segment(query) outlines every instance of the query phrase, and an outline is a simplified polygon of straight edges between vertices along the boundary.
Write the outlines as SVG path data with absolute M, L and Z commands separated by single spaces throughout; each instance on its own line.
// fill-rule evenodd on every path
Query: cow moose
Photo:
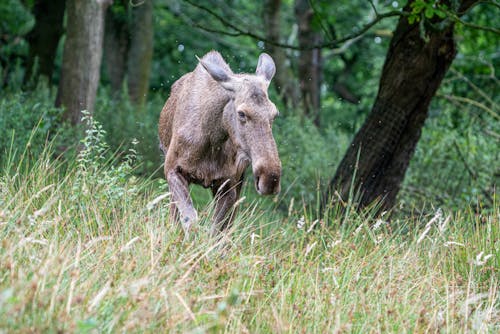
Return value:
M 164 172 L 171 192 L 172 202 L 170 209 L 170 220 L 173 221 L 179 218 L 186 232 L 198 218 L 189 194 L 189 184 L 194 183 L 210 189 L 215 199 L 214 223 L 211 229 L 213 235 L 229 226 L 234 218 L 234 206 L 240 195 L 246 169 L 251 163 L 257 192 L 262 195 L 277 194 L 280 190 L 281 165 L 272 131 L 272 122 L 278 114 L 276 106 L 270 101 L 267 91 L 275 72 L 274 60 L 266 52 L 260 55 L 255 74 L 235 74 L 217 51 L 211 51 L 201 58 L 196 68 L 191 72 L 184 75 L 173 84 L 170 95 L 161 112 L 159 123 L 160 147 L 165 155 Z

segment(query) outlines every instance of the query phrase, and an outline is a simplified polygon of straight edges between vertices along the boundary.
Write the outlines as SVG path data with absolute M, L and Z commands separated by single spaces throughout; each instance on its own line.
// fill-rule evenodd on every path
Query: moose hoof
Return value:
M 191 228 L 197 220 L 197 216 L 196 212 L 194 212 L 192 213 L 181 217 L 181 223 L 184 230 L 187 234 Z

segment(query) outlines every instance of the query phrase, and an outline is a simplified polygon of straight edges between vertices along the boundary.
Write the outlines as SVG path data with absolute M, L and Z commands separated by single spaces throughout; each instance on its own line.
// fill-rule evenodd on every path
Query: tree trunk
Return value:
M 429 105 L 456 54 L 452 24 L 439 31 L 429 31 L 429 38 L 427 42 L 422 39 L 419 24 L 409 25 L 407 17 L 403 16 L 400 19 L 391 42 L 383 69 L 378 92 L 372 111 L 355 137 L 339 166 L 324 197 L 324 204 L 335 200 L 336 196 L 332 196 L 335 190 L 345 202 L 349 197 L 350 191 L 359 196 L 355 198 L 358 207 L 365 207 L 377 200 L 381 200 L 380 213 L 393 207 L 407 168 L 421 134 L 421 130 L 427 117 Z M 475 1 L 468 1 L 469 8 Z M 466 6 L 463 1 L 462 10 Z
M 145 0 L 142 4 L 132 8 L 132 23 L 130 47 L 128 57 L 128 88 L 131 101 L 138 105 L 142 105 L 145 101 L 149 85 L 149 81 L 153 51 L 153 19 L 152 15 L 153 7 L 153 0 Z
M 45 76 L 50 84 L 51 83 L 54 66 L 54 61 L 59 41 L 63 33 L 63 23 L 66 0 L 40 0 L 35 2 L 33 9 L 33 14 L 35 18 L 35 24 L 33 28 L 27 35 L 27 41 L 29 45 L 29 51 L 25 74 L 23 81 L 25 86 L 31 83 L 36 84 L 40 75 Z
M 64 49 L 61 76 L 56 102 L 56 106 L 65 106 L 64 118 L 77 125 L 81 120 L 81 111 L 86 110 L 91 113 L 93 112 L 96 94 L 100 76 L 104 28 L 104 18 L 105 10 L 112 0 L 67 0 L 67 20 L 68 24 Z
M 299 99 L 299 92 L 293 74 L 289 65 L 289 61 L 286 54 L 285 49 L 271 45 L 266 45 L 266 50 L 273 57 L 276 67 L 276 73 L 273 82 L 280 97 L 286 107 L 293 108 L 297 107 Z M 281 0 L 266 0 L 263 6 L 265 31 L 267 39 L 278 42 L 281 38 L 280 27 L 281 19 L 280 21 Z
M 320 102 L 322 78 L 322 58 L 321 49 L 317 48 L 308 50 L 307 48 L 322 43 L 322 35 L 313 29 L 314 12 L 310 5 L 308 0 L 296 0 L 295 5 L 295 12 L 298 25 L 298 38 L 299 46 L 306 49 L 301 50 L 298 63 L 298 74 L 304 114 L 312 120 L 316 126 L 320 127 Z
M 112 94 L 117 96 L 121 91 L 127 68 L 127 58 L 129 43 L 129 33 L 130 35 L 127 11 L 128 5 L 128 0 L 122 0 L 114 3 L 112 7 L 106 11 L 105 20 L 104 47 L 104 58 L 103 60 L 107 75 L 110 81 Z M 116 13 L 112 8 L 117 5 L 120 10 Z

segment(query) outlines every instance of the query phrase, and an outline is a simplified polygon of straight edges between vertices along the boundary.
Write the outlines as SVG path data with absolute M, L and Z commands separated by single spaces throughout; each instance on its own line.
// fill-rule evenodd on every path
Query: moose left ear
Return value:
M 274 75 L 276 70 L 274 61 L 273 60 L 268 54 L 264 53 L 262 53 L 259 58 L 257 68 L 256 70 L 256 74 L 265 78 L 268 82 L 272 79 Z
M 231 91 L 235 91 L 235 80 L 234 76 L 230 70 L 228 70 L 219 64 L 220 63 L 208 61 L 204 59 L 205 57 L 201 59 L 197 56 L 196 57 L 202 66 L 210 75 L 214 80 L 218 82 L 221 86 L 227 90 Z

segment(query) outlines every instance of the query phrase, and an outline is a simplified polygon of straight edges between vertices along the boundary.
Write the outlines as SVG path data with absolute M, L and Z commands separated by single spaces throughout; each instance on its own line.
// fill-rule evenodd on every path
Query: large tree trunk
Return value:
M 132 8 L 132 24 L 130 46 L 128 57 L 128 88 L 131 101 L 138 105 L 142 105 L 145 100 L 149 86 L 150 69 L 152 61 L 153 49 L 153 18 L 152 14 L 153 8 L 153 0 L 145 0 L 142 4 Z
M 121 92 L 124 79 L 126 74 L 127 64 L 127 58 L 129 43 L 129 27 L 127 11 L 128 11 L 128 0 L 114 1 L 113 6 L 106 11 L 105 20 L 104 47 L 104 64 L 111 86 L 112 94 L 116 96 Z M 114 8 L 115 6 L 119 8 L 115 12 Z
M 276 66 L 276 73 L 273 82 L 280 97 L 284 103 L 289 108 L 294 108 L 298 105 L 299 95 L 298 87 L 293 74 L 284 48 L 278 47 L 270 44 L 266 45 L 266 49 L 273 58 Z M 282 1 L 280 0 L 265 0 L 263 7 L 263 13 L 266 37 L 268 39 L 274 41 L 279 42 L 281 38 L 280 24 L 281 24 L 280 14 Z
M 64 31 L 63 27 L 63 23 L 66 0 L 40 0 L 35 2 L 33 9 L 33 14 L 35 18 L 35 24 L 33 28 L 27 35 L 27 41 L 29 45 L 29 51 L 24 80 L 24 86 L 31 83 L 36 84 L 40 75 L 45 76 L 50 84 L 51 83 L 54 66 L 54 61 L 59 41 Z
M 81 111 L 86 110 L 91 113 L 93 112 L 96 94 L 99 81 L 104 29 L 104 18 L 105 10 L 112 0 L 67 0 L 67 20 L 68 24 L 63 55 L 61 78 L 56 101 L 56 105 L 65 107 L 64 117 L 73 124 L 78 124 L 81 120 Z
M 302 100 L 302 105 L 306 116 L 313 120 L 314 124 L 320 125 L 320 102 L 322 78 L 322 56 L 320 48 L 309 49 L 309 47 L 322 43 L 322 36 L 320 32 L 314 30 L 313 26 L 314 10 L 311 8 L 308 0 L 296 0 L 295 5 L 295 12 L 298 25 L 298 38 L 299 46 L 303 48 L 300 52 L 298 64 L 298 74 Z
M 335 200 L 338 196 L 332 196 L 336 190 L 343 200 L 347 200 L 351 192 L 358 195 L 356 204 L 360 207 L 365 207 L 377 200 L 382 200 L 379 213 L 393 207 L 407 168 L 421 134 L 421 130 L 427 117 L 429 105 L 456 54 L 452 23 L 441 31 L 428 31 L 430 37 L 426 43 L 422 38 L 419 24 L 409 25 L 407 17 L 403 16 L 400 19 L 391 42 L 383 69 L 378 92 L 372 111 L 355 137 L 339 166 L 324 198 L 324 204 Z M 471 6 L 475 1 L 465 1 L 462 5 L 462 11 Z

